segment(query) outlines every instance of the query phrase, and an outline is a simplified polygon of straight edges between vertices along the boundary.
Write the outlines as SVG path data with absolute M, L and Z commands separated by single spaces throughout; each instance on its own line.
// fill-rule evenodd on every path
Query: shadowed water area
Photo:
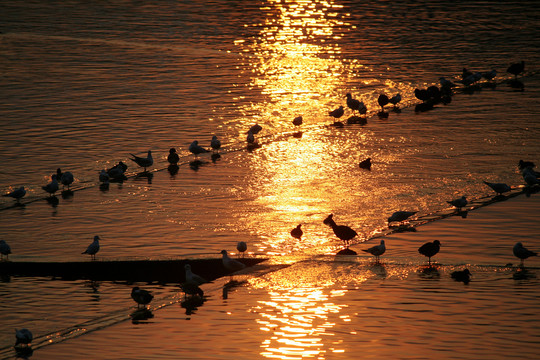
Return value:
M 11 245 L 10 261 L 85 261 L 91 256 L 81 254 L 97 234 L 102 238 L 97 260 L 218 258 L 223 248 L 235 255 L 237 241 L 247 241 L 249 256 L 271 257 L 270 264 L 297 263 L 286 269 L 248 280 L 248 284 L 235 289 L 231 301 L 221 301 L 219 281 L 209 285 L 210 298 L 192 318 L 194 339 L 180 340 L 186 325 L 158 319 L 185 318 L 175 302 L 184 296 L 175 284 L 137 284 L 154 292 L 158 304 L 174 303 L 154 313 L 155 319 L 140 327 L 125 321 L 134 304 L 128 295 L 133 284 L 82 280 L 61 281 L 43 277 L 13 277 L 0 284 L 1 315 L 0 347 L 14 344 L 13 328 L 30 327 L 37 337 L 86 324 L 96 331 L 58 345 L 37 349 L 35 355 L 78 341 L 118 344 L 154 333 L 150 343 L 164 351 L 148 353 L 154 358 L 220 358 L 243 347 L 226 340 L 207 352 L 211 326 L 224 326 L 223 334 L 237 331 L 241 341 L 262 343 L 261 347 L 250 345 L 244 358 L 348 358 L 352 347 L 324 342 L 325 352 L 310 353 L 311 345 L 322 341 L 310 339 L 298 353 L 269 351 L 291 345 L 267 336 L 269 313 L 294 312 L 307 322 L 289 326 L 318 336 L 329 323 L 343 323 L 341 342 L 360 344 L 367 357 L 413 358 L 418 352 L 433 356 L 434 327 L 447 330 L 463 342 L 460 309 L 472 307 L 481 320 L 508 310 L 510 300 L 501 299 L 500 291 L 518 292 L 513 305 L 527 314 L 536 314 L 537 277 L 514 282 L 511 247 L 519 240 L 538 252 L 540 239 L 527 225 L 538 222 L 535 214 L 517 211 L 523 200 L 537 203 L 537 194 L 517 196 L 509 227 L 519 220 L 524 227 L 499 238 L 490 248 L 446 258 L 438 280 L 428 282 L 417 273 L 424 260 L 404 239 L 382 268 L 371 266 L 365 253 L 358 258 L 337 260 L 330 256 L 344 246 L 323 220 L 332 212 L 337 223 L 350 226 L 359 234 L 352 244 L 368 247 L 380 242 L 372 238 L 387 231 L 387 218 L 396 210 L 418 211 L 419 217 L 450 212 L 448 201 L 465 195 L 474 204 L 496 195 L 483 181 L 508 183 L 518 192 L 525 183 L 516 165 L 520 159 L 540 162 L 539 9 L 539 2 L 363 2 L 245 1 L 113 3 L 6 1 L 0 19 L 0 156 L 3 160 L 0 184 L 4 194 L 23 185 L 28 192 L 19 205 L 12 198 L 0 197 L 0 237 Z M 415 89 L 439 84 L 440 76 L 457 83 L 451 103 L 416 113 Z M 281 308 L 291 298 L 313 298 L 319 308 L 335 297 L 326 313 L 337 317 L 316 323 L 317 311 L 303 315 L 301 307 Z M 60 190 L 51 199 L 42 189 L 58 167 L 76 176 L 70 192 Z M 126 182 L 100 186 L 97 174 L 121 161 L 129 165 Z M 346 92 L 367 104 L 366 125 L 345 123 L 353 113 L 346 105 Z M 477 72 L 497 71 L 496 79 L 467 87 L 459 84 L 463 68 Z M 479 285 L 466 288 L 449 278 L 450 271 L 469 263 Z M 492 349 L 504 351 L 508 343 L 491 339 L 476 351 L 471 344 L 458 358 L 482 358 Z M 223 142 L 218 156 L 207 152 L 196 157 L 187 150 L 194 139 L 209 150 L 212 134 Z M 496 325 L 499 330 L 517 317 L 523 322 L 512 326 L 538 332 L 538 318 L 518 317 L 512 311 Z M 387 105 L 388 118 L 379 118 L 378 96 L 401 94 L 400 112 Z M 129 159 L 131 153 L 144 157 L 150 149 L 155 160 L 148 173 Z M 254 123 L 263 126 L 256 138 L 261 147 L 247 149 L 246 133 Z M 524 60 L 526 65 L 517 83 L 506 70 L 510 64 Z M 328 112 L 344 105 L 343 128 L 334 127 Z M 179 168 L 168 169 L 167 154 L 173 146 L 180 154 Z M 90 355 L 82 348 L 81 357 L 107 358 L 113 348 L 103 345 L 103 352 Z M 539 351 L 537 335 L 524 340 L 532 349 L 525 358 Z M 300 223 L 305 233 L 300 241 L 290 236 L 290 230 Z M 191 342 L 192 352 L 179 356 L 177 342 Z M 366 322 L 346 319 L 363 318 L 369 308 L 379 316 Z M 476 236 L 488 241 L 499 229 L 488 229 Z M 134 347 L 128 358 L 145 358 L 144 349 Z M 359 161 L 372 158 L 372 171 L 359 168 Z M 480 320 L 473 325 L 489 334 L 491 325 Z M 380 314 L 382 308 L 393 324 L 390 332 Z M 484 207 L 459 220 L 462 226 Z M 295 127 L 291 120 L 302 115 L 304 124 Z M 439 303 L 447 311 L 441 324 L 440 311 Z M 391 345 L 384 339 L 403 336 Z M 508 348 L 519 349 L 517 337 Z M 278 286 L 294 280 L 286 290 Z M 497 332 L 496 340 L 508 336 Z

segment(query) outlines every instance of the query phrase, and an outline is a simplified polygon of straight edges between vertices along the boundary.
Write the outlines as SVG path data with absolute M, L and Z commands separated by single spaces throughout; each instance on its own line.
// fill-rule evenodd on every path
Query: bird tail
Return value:
M 86 254 L 88 252 L 86 251 L 85 251 L 80 254 Z
M 362 249 L 362 251 L 369 253 L 369 251 L 365 249 Z
M 490 183 L 486 181 L 483 181 L 486 185 L 490 185 Z

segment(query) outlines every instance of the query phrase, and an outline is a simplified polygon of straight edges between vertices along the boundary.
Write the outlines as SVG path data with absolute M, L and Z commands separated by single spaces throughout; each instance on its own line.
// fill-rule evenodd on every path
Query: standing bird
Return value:
M 387 219 L 388 221 L 388 223 L 395 222 L 401 222 L 406 220 L 411 216 L 417 213 L 416 211 L 396 211 Z
M 192 142 L 189 147 L 188 150 L 195 155 L 196 158 L 198 154 L 210 152 L 208 150 L 204 148 L 199 145 L 197 140 L 196 140 Z
M 142 157 L 139 157 L 133 154 L 129 154 L 134 158 L 130 158 L 130 160 L 134 161 L 137 165 L 144 168 L 144 172 L 146 172 L 146 168 L 152 166 L 153 164 L 153 159 L 152 157 L 151 150 L 148 150 L 147 156 L 146 158 Z
M 54 195 L 55 192 L 59 190 L 59 186 L 56 175 L 52 175 L 51 178 L 51 182 L 46 185 L 42 186 L 42 189 L 50 194 L 50 196 Z
M 97 234 L 94 238 L 93 242 L 89 245 L 85 251 L 80 254 L 87 254 L 91 255 L 91 259 L 94 260 L 95 260 L 95 256 L 98 251 L 99 251 L 100 247 L 99 242 L 100 238 Z
M 254 144 L 255 142 L 255 140 L 254 133 L 250 131 L 248 131 L 247 136 L 247 141 L 248 145 L 250 144 Z
M 511 191 L 511 187 L 508 185 L 504 183 L 492 183 L 485 181 L 484 182 L 484 183 L 494 190 L 498 195 L 502 195 L 502 193 Z
M 451 277 L 456 281 L 459 281 L 465 283 L 463 284 L 468 284 L 470 281 L 471 274 L 469 270 L 467 269 L 465 269 L 461 271 L 455 271 L 451 273 Z
M 218 152 L 221 146 L 221 142 L 217 137 L 216 135 L 213 135 L 210 145 L 214 152 Z
M 324 224 L 329 226 L 332 228 L 335 235 L 344 242 L 344 244 L 348 247 L 350 240 L 357 236 L 356 231 L 349 227 L 344 225 L 337 225 L 333 219 L 333 214 L 330 214 L 323 222 Z
M 526 258 L 533 256 L 537 256 L 537 253 L 529 250 L 524 247 L 521 242 L 517 242 L 514 246 L 513 249 L 513 253 L 517 258 L 521 259 L 521 266 L 523 266 L 523 263 Z
M 16 341 L 15 346 L 17 346 L 21 344 L 25 346 L 29 346 L 33 339 L 33 335 L 31 331 L 25 328 L 18 330 L 16 328 L 15 333 Z
M 247 266 L 241 262 L 236 260 L 229 257 L 226 250 L 222 250 L 221 252 L 222 256 L 222 263 L 225 268 L 228 272 L 233 273 L 243 269 Z M 231 277 L 232 279 L 232 274 Z
M 461 196 L 463 197 L 446 202 L 455 207 L 456 207 L 458 211 L 459 211 L 468 204 L 468 202 L 465 196 Z
M 252 133 L 254 134 L 258 134 L 262 129 L 262 126 L 261 126 L 257 124 L 254 125 L 247 131 Z
M 527 161 L 519 160 L 518 165 L 519 170 L 523 170 L 530 167 L 530 168 L 534 168 L 536 166 L 533 162 Z
M 110 177 L 106 170 L 104 169 L 102 169 L 99 175 L 99 180 L 101 183 L 108 184 L 109 182 Z
M 291 236 L 297 239 L 301 239 L 303 232 L 301 228 L 302 225 L 300 224 L 295 227 L 295 228 L 290 231 Z
M 137 309 L 139 309 L 141 304 L 145 309 L 147 304 L 149 304 L 152 300 L 154 296 L 148 291 L 143 289 L 141 289 L 138 287 L 134 287 L 131 292 L 131 296 L 133 300 L 137 303 Z
M 193 283 L 197 285 L 200 285 L 207 282 L 207 280 L 200 276 L 192 272 L 190 264 L 185 264 L 184 269 L 185 267 L 185 278 L 186 282 L 191 283 Z
M 398 93 L 389 99 L 389 102 L 394 105 L 394 110 L 397 106 L 397 105 L 402 99 L 401 95 Z
M 483 78 L 489 81 L 493 80 L 496 76 L 497 75 L 497 71 L 495 70 L 490 70 L 492 71 L 487 71 L 482 73 Z
M 17 203 L 19 203 L 21 198 L 22 198 L 26 195 L 26 191 L 23 185 L 21 187 L 9 193 L 2 195 L 5 197 L 11 197 L 15 199 L 16 199 Z
M 375 256 L 376 258 L 376 262 L 379 262 L 379 257 L 383 254 L 385 253 L 386 249 L 384 240 L 381 240 L 379 245 L 376 245 L 367 249 L 363 249 L 362 251 L 369 253 Z
M 337 119 L 344 115 L 344 108 L 345 107 L 341 106 L 340 107 L 329 112 L 328 114 L 336 119 Z
M 64 186 L 62 187 L 67 186 L 69 191 L 69 189 L 70 185 L 73 183 L 74 179 L 74 177 L 72 173 L 68 171 L 63 173 L 62 173 L 60 177 L 60 183 Z M 58 170 L 60 170 L 59 168 Z M 58 177 L 57 178 L 58 180 Z
M 180 286 L 182 290 L 185 294 L 185 298 L 187 298 L 187 294 L 188 295 L 192 296 L 197 295 L 201 298 L 203 298 L 204 294 L 203 290 L 196 284 L 197 283 L 187 281 L 185 282 L 180 284 Z
M 246 249 L 247 251 L 247 246 L 246 242 L 242 241 L 239 241 L 236 247 L 239 253 L 240 252 L 242 254 L 242 258 L 244 257 L 245 253 Z
M 431 258 L 439 252 L 441 244 L 439 240 L 435 240 L 432 242 L 428 242 L 422 245 L 418 250 L 419 253 L 427 257 L 428 257 L 429 265 L 431 265 Z
M 363 169 L 370 170 L 371 170 L 372 163 L 371 158 L 367 158 L 359 163 L 359 167 Z
M 294 124 L 292 125 L 298 126 L 302 125 L 303 121 L 303 117 L 301 116 L 297 116 L 299 117 L 295 117 L 292 122 Z
M 0 260 L 2 260 L 4 255 L 5 255 L 7 260 L 9 260 L 9 254 L 11 254 L 11 249 L 9 245 L 3 240 L 0 240 Z
M 354 114 L 354 111 L 359 111 L 361 106 L 361 101 L 360 101 L 351 97 L 353 96 L 349 93 L 347 93 L 346 96 L 347 100 L 346 101 L 347 106 L 352 110 Z
M 387 95 L 383 94 L 380 94 L 378 98 L 378 103 L 381 107 L 381 112 L 384 113 L 384 106 L 385 106 L 389 103 L 389 99 Z
M 127 179 L 128 178 L 124 175 L 128 167 L 126 164 L 121 161 L 119 163 L 115 165 L 111 168 L 107 170 L 107 172 L 111 180 L 122 181 Z
M 177 164 L 179 161 L 179 156 L 177 153 L 175 148 L 170 148 L 169 153 L 167 157 L 167 161 L 172 165 L 177 165 Z
M 518 78 L 516 77 L 524 71 L 525 63 L 526 62 L 522 61 L 519 63 L 514 63 L 509 66 L 507 70 L 507 72 L 514 75 L 516 80 Z

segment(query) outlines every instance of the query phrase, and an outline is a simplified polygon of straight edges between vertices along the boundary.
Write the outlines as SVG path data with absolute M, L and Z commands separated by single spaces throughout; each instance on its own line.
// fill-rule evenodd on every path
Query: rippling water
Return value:
M 122 2 L 92 3 L 73 1 L 61 5 L 42 1 L 5 1 L 0 22 L 0 69 L 3 101 L 0 107 L 0 156 L 3 160 L 0 183 L 4 193 L 23 185 L 29 191 L 21 206 L 13 206 L 13 199 L 0 197 L 1 234 L 12 247 L 11 260 L 75 260 L 97 233 L 104 239 L 98 258 L 215 256 L 223 248 L 232 250 L 239 239 L 249 242 L 249 251 L 256 254 L 319 254 L 334 251 L 342 244 L 321 221 L 331 212 L 339 223 L 355 228 L 361 242 L 380 230 L 391 212 L 406 209 L 428 214 L 446 207 L 446 201 L 466 194 L 471 200 L 491 193 L 481 180 L 521 185 L 523 181 L 516 167 L 519 158 L 538 162 L 540 127 L 536 114 L 540 113 L 538 66 L 540 54 L 537 2 L 460 1 L 449 3 L 422 1 L 366 2 L 354 1 L 328 2 L 290 1 Z M 437 84 L 440 76 L 457 82 L 464 67 L 474 71 L 498 70 L 494 85 L 483 84 L 469 91 L 458 89 L 451 104 L 423 113 L 415 113 L 414 88 Z M 347 91 L 368 105 L 368 124 L 334 128 L 328 111 L 344 104 Z M 74 193 L 57 193 L 57 201 L 45 201 L 46 193 L 41 188 L 58 167 L 75 174 Z M 120 161 L 128 163 L 130 179 L 103 192 L 98 185 L 98 172 Z M 214 133 L 223 141 L 221 157 L 215 161 L 203 154 L 197 167 L 187 149 L 193 139 L 208 147 Z M 379 120 L 377 96 L 402 94 L 401 113 L 390 111 L 389 119 Z M 151 176 L 136 176 L 142 170 L 127 158 L 129 153 L 144 155 L 150 148 L 155 158 Z M 525 60 L 524 89 L 510 87 L 509 63 Z M 264 128 L 258 136 L 261 149 L 246 150 L 246 131 L 256 122 Z M 72 285 L 43 283 L 38 279 L 26 279 L 28 286 L 68 294 Z M 168 173 L 166 157 L 171 146 L 177 148 L 182 162 L 177 175 Z M 1 286 L 12 302 L 26 295 L 25 287 Z M 33 314 L 15 308 L 9 325 L 33 318 Z M 301 243 L 290 237 L 288 231 L 301 222 L 306 234 Z M 373 158 L 373 171 L 363 171 L 357 164 L 367 157 Z M 106 313 L 115 306 L 100 300 L 98 313 Z M 303 115 L 304 125 L 294 129 L 292 118 Z M 71 307 L 74 313 L 86 306 L 84 301 Z M 292 135 L 302 130 L 301 139 Z

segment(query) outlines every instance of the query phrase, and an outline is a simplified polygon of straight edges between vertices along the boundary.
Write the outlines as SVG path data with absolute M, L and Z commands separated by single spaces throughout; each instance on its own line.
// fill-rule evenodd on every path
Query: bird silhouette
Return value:
M 46 185 L 42 186 L 42 189 L 50 194 L 50 196 L 54 195 L 55 192 L 59 190 L 59 185 L 57 179 L 57 175 L 52 175 L 51 178 L 51 182 Z
M 371 170 L 372 163 L 371 158 L 367 158 L 359 163 L 359 167 L 363 169 L 370 170 Z
M 458 211 L 459 211 L 468 204 L 468 202 L 465 196 L 461 196 L 463 197 L 446 202 L 455 207 L 456 207 Z
M 94 260 L 95 260 L 95 256 L 99 250 L 100 249 L 100 245 L 99 242 L 100 238 L 97 234 L 94 238 L 93 242 L 89 245 L 85 251 L 80 254 L 87 254 L 91 255 L 91 259 Z
M 191 282 L 197 284 L 195 285 L 200 285 L 207 282 L 207 280 L 202 277 L 198 275 L 193 273 L 191 269 L 191 265 L 186 263 L 184 267 L 185 271 L 185 278 L 186 282 Z
M 345 107 L 341 106 L 340 107 L 336 109 L 329 112 L 328 114 L 333 117 L 337 119 L 344 115 L 344 108 Z
M 167 157 L 167 161 L 172 165 L 176 165 L 179 161 L 179 156 L 175 148 L 170 148 L 169 153 Z
M 511 64 L 507 69 L 507 72 L 514 75 L 515 77 L 516 80 L 517 78 L 517 76 L 523 72 L 525 67 L 525 62 L 523 61 L 520 62 Z
M 513 252 L 514 256 L 515 256 L 521 260 L 521 266 L 523 266 L 524 262 L 524 260 L 532 256 L 537 256 L 537 253 L 529 250 L 523 246 L 521 242 L 517 242 L 514 246 L 513 248 Z
M 144 172 L 146 172 L 146 168 L 152 166 L 153 164 L 153 160 L 151 150 L 148 150 L 147 157 L 139 157 L 131 153 L 129 154 L 133 157 L 129 159 L 133 161 L 137 164 L 137 165 L 144 168 Z
M 413 215 L 417 213 L 416 211 L 396 211 L 387 219 L 388 221 L 388 223 L 395 222 L 401 222 L 406 220 Z
M 385 253 L 386 249 L 384 240 L 381 240 L 379 245 L 376 245 L 367 249 L 362 249 L 362 251 L 369 253 L 375 256 L 376 258 L 376 262 L 379 262 L 379 257 Z
M 221 146 L 221 142 L 217 137 L 216 135 L 213 135 L 210 145 L 214 152 L 218 152 Z
M 463 284 L 468 284 L 470 281 L 471 274 L 469 270 L 467 269 L 466 269 L 459 271 L 455 271 L 451 273 L 451 277 L 455 280 L 461 282 L 465 283 Z
M 247 250 L 247 246 L 246 242 L 242 241 L 239 241 L 236 247 L 240 254 L 241 252 L 242 256 L 243 258 L 246 250 Z
M 149 291 L 142 289 L 138 287 L 134 287 L 131 292 L 131 296 L 133 300 L 137 303 L 137 308 L 139 309 L 141 304 L 144 307 L 151 302 L 154 297 Z
M 6 255 L 6 259 L 9 260 L 9 254 L 11 254 L 11 249 L 9 245 L 3 240 L 0 240 L 0 260 L 2 260 L 4 255 L 5 257 Z
M 299 225 L 290 231 L 291 236 L 298 239 L 301 239 L 303 232 L 301 228 L 302 225 L 300 223 Z
M 511 191 L 511 187 L 508 185 L 504 183 L 493 183 L 485 181 L 483 182 L 487 185 L 492 189 L 499 195 L 501 195 L 505 192 L 507 192 Z
M 13 198 L 19 203 L 21 198 L 22 198 L 26 195 L 26 191 L 23 185 L 17 189 L 13 191 L 3 195 L 5 197 L 9 197 Z
M 435 240 L 432 242 L 428 242 L 419 247 L 418 252 L 423 255 L 427 257 L 428 257 L 429 265 L 431 265 L 431 258 L 439 252 L 441 244 L 439 240 Z
M 333 214 L 329 214 L 327 218 L 323 220 L 323 223 L 331 227 L 335 235 L 344 242 L 344 244 L 348 247 L 350 240 L 357 236 L 356 231 L 349 227 L 344 225 L 337 225 L 333 219 Z

